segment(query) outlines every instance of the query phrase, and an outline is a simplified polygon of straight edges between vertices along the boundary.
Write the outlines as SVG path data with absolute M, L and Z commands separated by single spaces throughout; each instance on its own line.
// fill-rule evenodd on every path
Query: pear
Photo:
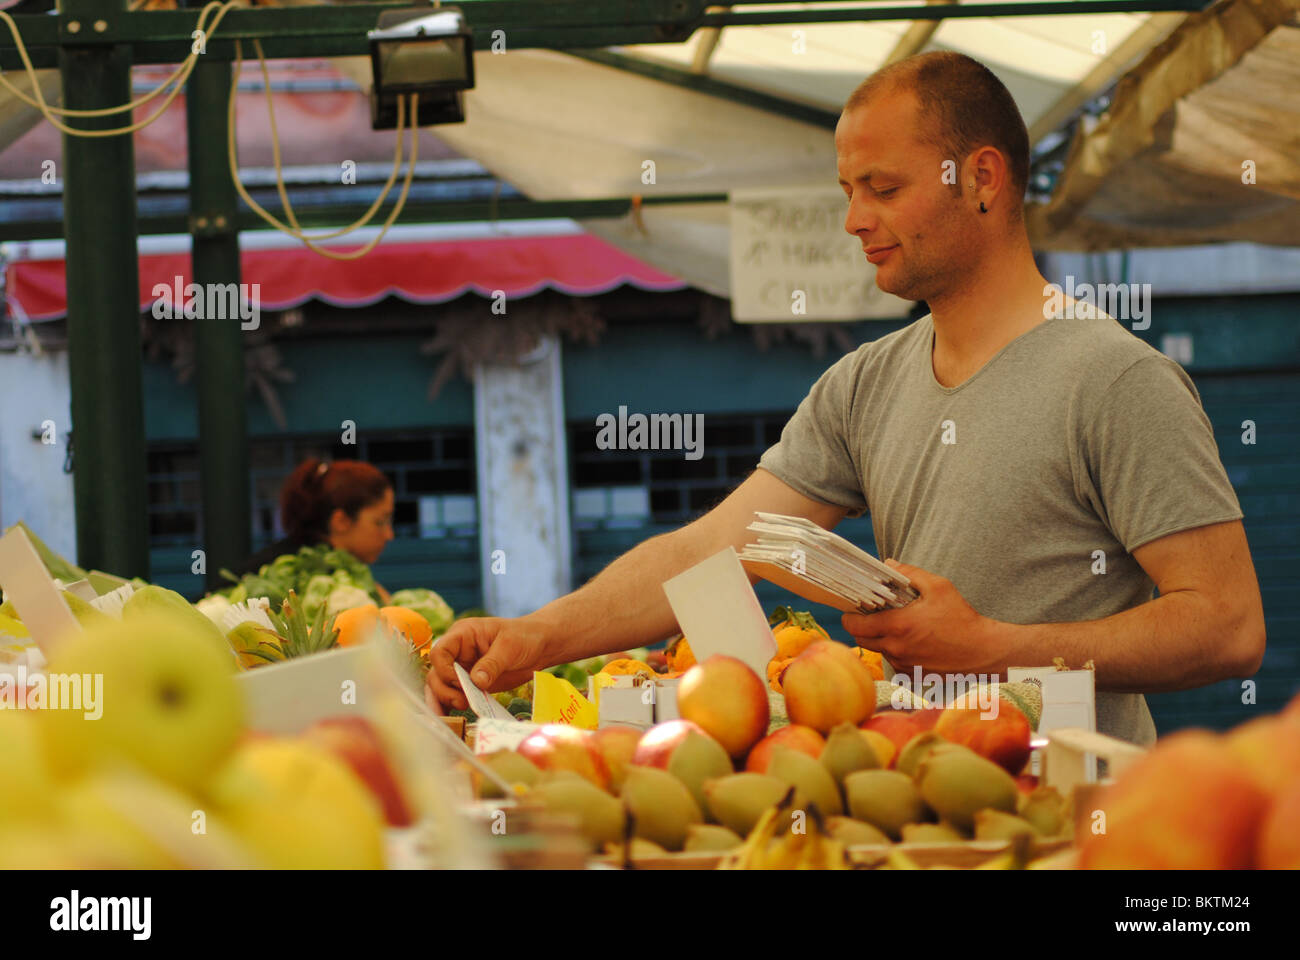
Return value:
M 860 729 L 846 723 L 833 728 L 821 753 L 820 761 L 838 784 L 843 785 L 844 778 L 850 773 L 860 770 L 879 768 L 880 764 L 878 755 Z
M 635 820 L 635 835 L 651 841 L 670 851 L 680 850 L 684 845 L 690 825 L 703 822 L 702 812 L 687 787 L 673 775 L 657 768 L 633 766 L 628 769 L 621 797 Z
M 640 837 L 636 837 L 632 840 L 630 852 L 632 860 L 647 859 L 667 856 L 668 852 L 662 846 Z M 620 862 L 624 860 L 624 845 L 620 842 L 606 844 L 602 851 L 607 855 L 614 858 Z
M 703 789 L 704 781 L 730 775 L 733 771 L 732 762 L 725 750 L 717 740 L 691 731 L 674 749 L 667 764 L 667 771 L 685 784 L 702 812 L 707 812 L 707 802 Z
M 532 787 L 530 794 L 538 799 L 549 812 L 573 815 L 578 820 L 579 830 L 594 850 L 598 850 L 608 843 L 616 843 L 622 839 L 626 813 L 621 802 L 579 775 L 550 777 Z M 531 763 L 520 756 L 524 763 Z
M 978 840 L 1010 840 L 1017 836 L 1024 835 L 1034 839 L 1038 837 L 1038 832 L 1028 821 L 1016 815 L 993 809 L 985 809 L 976 812 L 974 816 L 974 837 Z
M 888 845 L 892 842 L 887 835 L 872 825 L 849 817 L 840 816 L 827 818 L 826 825 L 829 835 L 847 846 L 858 845 Z
M 724 852 L 742 846 L 744 839 L 728 828 L 713 824 L 696 824 L 689 827 L 684 849 L 688 852 Z
M 849 774 L 845 780 L 845 790 L 852 817 L 870 824 L 895 839 L 899 838 L 902 827 L 906 824 L 922 821 L 928 818 L 928 812 L 916 785 L 904 774 L 890 770 L 863 770 Z
M 933 730 L 926 730 L 914 736 L 902 747 L 895 764 L 895 770 L 914 778 L 921 762 L 933 752 L 943 752 L 967 749 L 944 739 Z
M 790 788 L 785 783 L 771 775 L 748 772 L 741 772 L 706 782 L 703 787 L 711 817 L 715 820 L 743 837 L 748 835 L 766 811 L 780 802 Z M 796 806 L 800 802 L 796 796 Z
M 1001 767 L 970 750 L 955 750 L 950 752 L 932 753 L 919 766 L 916 777 L 921 796 L 938 815 L 967 833 L 974 829 L 974 816 L 977 811 L 990 808 L 1008 813 L 1016 813 L 1018 791 L 1014 779 Z
M 826 816 L 835 816 L 843 813 L 843 804 L 838 786 L 832 776 L 820 762 L 807 754 L 778 744 L 773 750 L 768 763 L 767 774 L 796 789 L 808 803 L 815 804 L 819 812 Z
M 948 824 L 940 823 L 912 823 L 903 826 L 901 833 L 903 841 L 907 843 L 941 843 L 962 842 L 967 839 L 962 833 Z
M 1059 837 L 1068 832 L 1070 825 L 1066 801 L 1054 787 L 1038 786 L 1030 795 L 1021 794 L 1018 798 L 1018 811 L 1020 816 L 1032 825 L 1041 836 L 1049 838 Z
M 509 784 L 522 784 L 526 787 L 532 787 L 541 779 L 542 771 L 528 759 L 510 749 L 502 749 L 483 755 L 479 759 L 491 768 Z M 489 799 L 504 797 L 503 791 L 493 782 L 481 777 L 477 777 L 477 793 L 478 798 Z

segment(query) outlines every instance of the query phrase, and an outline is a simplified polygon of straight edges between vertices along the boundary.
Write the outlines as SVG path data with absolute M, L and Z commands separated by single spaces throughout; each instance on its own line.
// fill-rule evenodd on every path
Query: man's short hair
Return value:
M 966 55 L 953 52 L 929 52 L 909 57 L 883 68 L 863 81 L 849 96 L 844 111 L 862 105 L 884 89 L 911 89 L 919 103 L 919 122 L 922 138 L 958 163 L 978 147 L 991 146 L 999 150 L 1006 159 L 1018 203 L 1012 205 L 1017 212 L 1022 207 L 1029 174 L 1029 138 L 1025 123 L 1009 90 L 986 66 Z

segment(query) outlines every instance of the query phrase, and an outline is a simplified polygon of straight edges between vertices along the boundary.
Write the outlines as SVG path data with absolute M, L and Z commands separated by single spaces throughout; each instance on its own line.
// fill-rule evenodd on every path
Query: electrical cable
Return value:
M 411 156 L 400 194 L 377 236 L 361 248 L 347 253 L 340 253 L 317 245 L 316 241 L 335 237 L 362 227 L 372 218 L 383 198 L 383 194 L 359 221 L 343 230 L 315 237 L 308 237 L 296 225 L 296 220 L 284 189 L 279 154 L 278 138 L 272 114 L 272 140 L 277 176 L 277 185 L 288 216 L 293 225 L 284 224 L 255 201 L 239 179 L 236 137 L 236 86 L 232 84 L 228 105 L 228 162 L 233 183 L 241 199 L 265 221 L 276 229 L 302 242 L 316 253 L 337 260 L 357 259 L 367 254 L 378 245 L 396 220 L 405 204 L 413 178 L 418 155 L 418 94 L 409 95 L 412 138 Z M 408 100 L 407 95 L 399 95 L 398 103 L 396 163 L 400 165 L 403 149 L 404 119 Z M 242 42 L 236 40 L 235 72 L 237 76 L 242 63 Z
M 289 223 L 298 234 L 303 234 L 303 229 L 297 220 L 288 197 L 282 174 L 281 152 L 270 81 L 269 73 L 259 40 L 253 40 L 257 51 L 266 95 L 273 161 L 277 184 L 277 189 Z M 402 122 L 404 118 L 404 110 L 399 110 L 397 136 L 397 143 L 392 170 L 383 188 L 368 210 L 354 223 L 332 232 L 311 237 L 312 241 L 321 241 L 341 236 L 366 226 L 373 218 L 396 182 L 403 156 Z M 229 130 L 234 131 L 233 114 Z
M 9 29 L 35 94 L 32 98 L 11 83 L 0 70 L 0 83 L 21 101 L 39 110 L 50 124 L 67 135 L 91 138 L 127 135 L 149 126 L 163 114 L 185 85 L 205 45 L 227 13 L 234 7 L 244 5 L 243 0 L 212 0 L 203 7 L 196 22 L 198 42 L 178 68 L 156 88 L 141 98 L 112 108 L 85 110 L 52 107 L 46 101 L 16 22 L 8 13 L 0 9 L 0 19 Z M 317 242 L 338 237 L 364 227 L 372 220 L 393 188 L 403 159 L 404 147 L 403 133 L 408 96 L 398 96 L 397 139 L 393 168 L 385 185 L 366 213 L 352 224 L 332 232 L 311 237 L 305 235 L 292 208 L 285 185 L 269 73 L 259 39 L 254 39 L 267 99 L 277 190 L 290 224 L 284 224 L 258 204 L 245 189 L 239 177 L 235 128 L 235 110 L 238 77 L 242 64 L 242 43 L 235 40 L 236 55 L 228 105 L 228 160 L 233 183 L 241 198 L 263 219 L 278 230 L 297 239 L 319 254 L 337 260 L 358 259 L 373 250 L 388 232 L 406 203 L 418 158 L 418 95 L 409 95 L 412 138 L 411 156 L 400 194 L 377 236 L 360 249 L 343 254 L 317 246 Z M 61 122 L 57 116 L 76 117 L 108 116 L 137 109 L 163 93 L 172 83 L 176 83 L 158 109 L 145 120 L 123 127 L 105 130 L 75 129 Z M 133 0 L 127 10 L 135 11 L 149 0 Z M 210 27 L 206 21 L 216 11 Z M 435 8 L 441 7 L 441 0 L 435 0 Z
M 0 19 L 9 29 L 14 39 L 16 48 L 33 87 L 34 99 L 19 89 L 0 73 L 0 83 L 24 103 L 39 110 L 48 122 L 65 134 L 90 138 L 116 136 L 136 132 L 158 119 L 180 92 L 197 62 L 200 53 L 194 49 L 174 72 L 152 91 L 139 99 L 116 107 L 91 110 L 77 110 L 50 106 L 44 99 L 35 71 L 15 21 L 5 11 L 0 11 Z M 104 130 L 88 130 L 71 128 L 58 120 L 56 116 L 79 117 L 107 116 L 134 110 L 160 95 L 174 81 L 175 85 L 158 109 L 147 119 L 126 127 Z M 217 0 L 213 0 L 201 10 L 195 29 L 201 33 L 205 42 L 230 9 L 241 4 L 239 0 L 230 0 L 224 4 Z M 209 28 L 206 21 L 215 8 L 217 16 Z

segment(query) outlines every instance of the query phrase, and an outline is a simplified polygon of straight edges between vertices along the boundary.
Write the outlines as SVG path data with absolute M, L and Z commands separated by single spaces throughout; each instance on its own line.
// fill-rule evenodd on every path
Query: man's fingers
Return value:
M 468 709 L 467 697 L 456 687 L 449 686 L 434 670 L 430 670 L 426 678 L 426 685 L 438 702 L 453 709 Z
M 924 569 L 892 559 L 888 559 L 886 564 L 912 581 L 912 585 L 923 593 L 926 585 L 937 579 L 936 575 Z
M 869 614 L 845 613 L 842 617 L 842 624 L 847 631 L 856 638 L 877 638 L 891 636 L 895 633 L 895 623 L 894 610 L 885 610 Z

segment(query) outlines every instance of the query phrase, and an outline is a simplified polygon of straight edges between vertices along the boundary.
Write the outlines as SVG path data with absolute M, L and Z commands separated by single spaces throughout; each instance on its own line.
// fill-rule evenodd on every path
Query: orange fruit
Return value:
M 390 628 L 406 637 L 416 650 L 421 651 L 432 642 L 432 630 L 427 620 L 417 612 L 400 606 L 386 606 L 379 610 L 379 614 Z
M 782 692 L 780 677 L 785 668 L 793 661 L 794 657 L 782 657 L 778 655 L 771 660 L 767 667 L 767 676 L 769 683 L 769 687 L 774 691 L 779 693 Z
M 334 626 L 339 632 L 337 643 L 341 647 L 353 646 L 365 642 L 370 636 L 378 619 L 380 612 L 376 604 L 371 603 L 342 611 L 334 617 Z
M 856 650 L 859 657 L 868 666 L 871 671 L 873 678 L 878 681 L 882 681 L 885 679 L 884 674 L 882 654 L 862 647 L 857 647 Z
M 603 666 L 600 673 L 612 675 L 630 675 L 638 673 L 648 674 L 654 677 L 655 671 L 647 663 L 631 658 L 620 658 L 611 661 Z

